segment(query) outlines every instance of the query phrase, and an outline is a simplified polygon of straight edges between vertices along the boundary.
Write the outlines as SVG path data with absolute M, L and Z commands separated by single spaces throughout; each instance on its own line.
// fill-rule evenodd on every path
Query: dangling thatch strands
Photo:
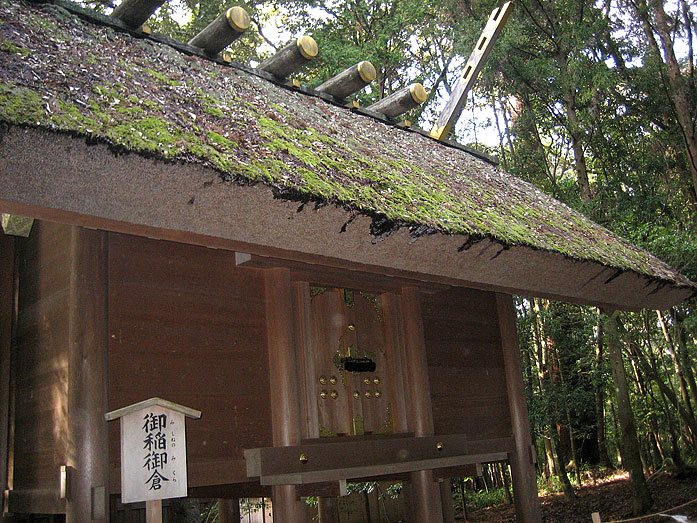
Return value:
M 291 42 L 281 49 L 275 54 L 260 64 L 257 69 L 270 73 L 278 79 L 282 80 L 286 78 L 292 73 L 316 57 L 318 53 L 318 48 L 317 44 L 313 38 L 305 35 Z
M 239 6 L 235 6 L 228 9 L 190 40 L 188 44 L 201 49 L 208 54 L 212 56 L 216 55 L 238 38 L 247 30 L 250 24 L 250 18 L 246 10 Z
M 114 10 L 111 14 L 112 17 L 118 19 L 131 29 L 137 29 L 141 27 L 164 2 L 164 0 L 123 0 Z
M 315 90 L 319 92 L 323 92 L 331 95 L 338 99 L 343 99 L 358 91 L 375 80 L 377 75 L 375 68 L 371 62 L 367 61 L 363 61 L 336 75 L 319 86 Z
M 390 118 L 394 118 L 424 103 L 429 95 L 421 83 L 414 83 L 391 94 L 368 107 L 371 112 L 378 113 Z

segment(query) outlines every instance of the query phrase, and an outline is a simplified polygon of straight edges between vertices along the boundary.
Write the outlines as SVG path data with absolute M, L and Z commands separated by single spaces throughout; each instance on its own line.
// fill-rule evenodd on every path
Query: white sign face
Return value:
M 151 406 L 123 416 L 121 420 L 121 469 L 122 503 L 128 503 L 187 496 L 186 442 L 185 435 L 185 418 L 184 414 L 158 406 Z

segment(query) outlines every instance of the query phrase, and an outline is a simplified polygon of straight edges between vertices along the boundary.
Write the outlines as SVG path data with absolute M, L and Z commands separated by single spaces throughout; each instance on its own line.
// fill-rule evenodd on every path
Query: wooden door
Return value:
M 304 382 L 304 414 L 306 418 L 306 437 L 376 434 L 389 434 L 394 432 L 393 414 L 395 389 L 398 381 L 393 374 L 394 361 L 390 361 L 395 343 L 386 319 L 383 304 L 388 295 L 346 289 L 301 285 L 298 290 L 301 333 L 298 341 L 302 367 L 300 373 Z M 364 367 L 361 371 L 346 371 L 347 362 Z

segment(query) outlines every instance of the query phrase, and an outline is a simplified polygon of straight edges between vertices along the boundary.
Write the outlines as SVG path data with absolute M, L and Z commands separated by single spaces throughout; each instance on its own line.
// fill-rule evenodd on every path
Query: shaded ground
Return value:
M 599 512 L 603 522 L 631 518 L 631 501 L 627 473 L 597 478 L 593 478 L 578 491 L 576 500 L 567 501 L 562 494 L 549 494 L 541 497 L 544 522 L 583 523 L 590 523 L 592 512 Z M 678 478 L 662 472 L 649 480 L 649 487 L 654 500 L 654 506 L 651 512 L 663 512 L 697 498 L 697 470 L 687 477 Z M 468 522 L 515 522 L 515 513 L 513 507 L 508 504 L 469 513 Z M 690 516 L 692 520 L 697 521 L 697 501 L 681 509 L 672 510 L 670 514 Z M 640 519 L 641 523 L 666 522 L 675 521 L 670 518 L 662 516 Z

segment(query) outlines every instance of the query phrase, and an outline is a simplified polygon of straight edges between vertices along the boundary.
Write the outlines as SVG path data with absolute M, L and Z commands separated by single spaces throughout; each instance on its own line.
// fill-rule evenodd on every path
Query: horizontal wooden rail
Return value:
M 12 513 L 27 514 L 31 513 L 54 514 L 58 514 L 65 513 L 65 499 L 60 499 L 60 494 L 58 489 L 21 489 L 19 490 L 6 490 L 4 493 L 7 503 L 7 512 Z
M 301 484 L 396 474 L 419 470 L 426 470 L 505 460 L 512 448 L 512 440 L 508 438 L 470 441 L 462 434 L 421 437 L 366 438 L 358 440 L 348 436 L 341 442 L 335 438 L 330 442 L 324 443 L 317 441 L 296 446 L 249 449 L 245 451 L 248 477 L 259 477 L 262 485 Z

